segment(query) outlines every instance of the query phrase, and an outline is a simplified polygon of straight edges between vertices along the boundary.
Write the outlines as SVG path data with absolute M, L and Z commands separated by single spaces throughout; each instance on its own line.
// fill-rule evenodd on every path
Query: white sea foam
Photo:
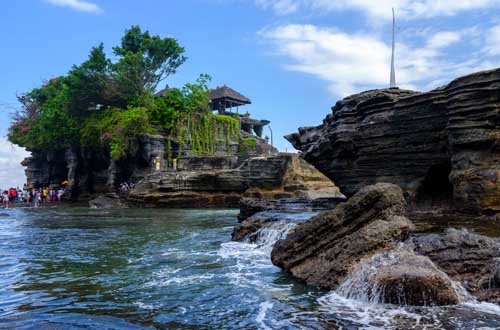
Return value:
M 259 325 L 261 329 L 266 329 L 264 330 L 271 329 L 271 328 L 266 325 L 264 321 L 265 321 L 267 312 L 268 310 L 272 309 L 273 305 L 274 304 L 268 301 L 263 301 L 265 302 L 260 303 L 258 313 L 256 317 L 256 321 Z

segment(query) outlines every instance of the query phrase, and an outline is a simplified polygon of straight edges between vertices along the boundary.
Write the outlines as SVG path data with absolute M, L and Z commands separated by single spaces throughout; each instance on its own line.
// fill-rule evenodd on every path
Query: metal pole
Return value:
M 271 145 L 274 146 L 273 141 L 273 132 L 271 126 L 266 126 L 269 128 L 271 136 Z
M 391 65 L 390 84 L 390 88 L 395 88 L 396 86 L 395 64 L 394 66 L 395 59 L 395 13 L 394 8 L 392 8 L 393 18 L 392 37 L 392 48 Z

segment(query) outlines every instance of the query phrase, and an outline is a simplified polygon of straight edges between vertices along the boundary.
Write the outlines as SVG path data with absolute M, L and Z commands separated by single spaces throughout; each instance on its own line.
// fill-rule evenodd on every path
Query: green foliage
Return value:
M 88 110 L 94 108 L 98 105 L 112 105 L 113 99 L 111 94 L 112 88 L 108 78 L 111 62 L 107 58 L 105 53 L 103 44 L 102 43 L 97 47 L 92 48 L 88 60 L 83 63 L 79 66 L 73 66 L 65 79 L 68 90 L 68 94 L 70 102 L 68 109 L 73 114 L 78 116 L 85 115 Z
M 217 144 L 225 143 L 229 152 L 231 145 L 231 141 L 238 141 L 240 128 L 240 122 L 228 116 L 219 115 L 215 115 L 208 111 L 203 112 L 188 112 L 182 113 L 177 123 L 176 138 L 181 146 L 184 145 L 189 146 L 191 152 L 197 155 L 211 156 L 215 153 Z M 220 137 L 224 137 L 224 141 L 220 141 Z
M 52 80 L 40 88 L 34 90 L 28 94 L 22 97 L 24 103 L 29 107 L 33 106 L 36 108 L 23 116 L 18 116 L 9 129 L 8 136 L 11 142 L 23 146 L 30 150 L 37 149 L 42 149 L 52 151 L 64 149 L 72 145 L 78 135 L 77 126 L 74 118 L 68 114 L 65 110 L 70 100 L 68 94 L 68 89 L 63 78 L 60 78 Z
M 240 156 L 244 156 L 248 154 L 251 151 L 255 150 L 257 143 L 257 141 L 255 137 L 249 137 L 245 138 L 241 138 L 239 141 L 239 152 Z
M 169 136 L 167 144 L 167 156 L 170 164 L 172 160 L 172 141 L 176 140 L 180 145 L 178 152 L 188 149 L 196 155 L 214 155 L 216 147 L 225 143 L 229 152 L 233 141 L 239 141 L 240 128 L 239 117 L 215 115 L 210 111 L 209 87 L 210 77 L 202 74 L 194 83 L 189 83 L 180 88 L 170 88 L 164 97 L 153 97 L 153 91 L 159 82 L 175 72 L 186 59 L 183 55 L 184 50 L 175 39 L 153 36 L 136 26 L 126 31 L 119 47 L 113 47 L 116 58 L 114 62 L 107 58 L 103 44 L 92 48 L 87 60 L 77 66 L 73 66 L 67 75 L 53 79 L 42 86 L 18 97 L 24 110 L 16 115 L 8 133 L 9 140 L 30 150 L 51 151 L 63 151 L 70 147 L 108 148 L 113 159 L 126 158 L 137 137 L 160 130 Z M 251 146 L 253 142 L 244 140 L 245 146 Z
M 151 36 L 148 31 L 143 32 L 139 26 L 134 26 L 126 31 L 121 41 L 121 45 L 113 48 L 114 52 L 119 58 L 117 62 L 113 66 L 116 79 L 123 93 L 131 97 L 136 97 L 149 92 L 153 92 L 159 83 L 170 75 L 175 73 L 179 66 L 185 62 L 186 58 L 183 54 L 184 50 L 174 38 L 162 38 L 158 36 Z
M 109 109 L 101 113 L 88 118 L 80 131 L 80 142 L 82 146 L 91 147 L 101 144 L 109 145 L 110 151 L 110 156 L 114 159 L 118 159 L 126 156 L 126 154 L 134 139 L 138 137 L 152 132 L 152 128 L 150 124 L 147 109 L 138 107 L 130 107 L 125 110 L 116 108 Z

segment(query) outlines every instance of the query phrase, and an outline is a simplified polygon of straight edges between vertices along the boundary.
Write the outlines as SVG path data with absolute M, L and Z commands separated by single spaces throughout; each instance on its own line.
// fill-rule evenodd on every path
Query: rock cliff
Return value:
M 76 147 L 60 152 L 50 152 L 39 150 L 31 150 L 31 157 L 25 159 L 21 164 L 26 167 L 27 184 L 29 188 L 60 186 L 62 182 L 68 181 L 68 190 L 70 199 L 86 199 L 93 195 L 112 192 L 123 182 L 138 182 L 157 170 L 174 172 L 172 161 L 175 157 L 177 171 L 189 169 L 194 171 L 230 169 L 236 167 L 250 157 L 261 156 L 270 156 L 276 154 L 277 150 L 260 138 L 240 130 L 239 135 L 222 133 L 214 145 L 214 157 L 198 157 L 192 149 L 187 140 L 181 145 L 178 141 L 161 134 L 151 135 L 145 135 L 130 141 L 130 147 L 125 157 L 115 160 L 110 157 L 109 149 L 102 147 L 94 148 Z M 240 142 L 245 139 L 251 139 L 256 144 L 247 150 L 241 150 Z
M 468 211 L 490 214 L 500 212 L 500 69 L 477 73 L 456 79 L 444 87 L 425 93 L 396 89 L 373 90 L 350 96 L 338 102 L 320 126 L 300 128 L 299 132 L 285 137 L 301 152 L 304 158 L 335 182 L 346 195 L 352 195 L 363 186 L 379 182 L 390 182 L 402 187 L 413 206 L 417 205 L 424 206 L 446 205 Z
M 129 201 L 138 205 L 148 206 L 183 207 L 228 206 L 237 207 L 242 197 L 263 199 L 296 198 L 303 198 L 309 200 L 342 196 L 336 186 L 327 178 L 310 165 L 296 155 L 292 154 L 280 153 L 272 156 L 251 157 L 245 160 L 240 164 L 237 159 L 233 159 L 226 157 L 190 157 L 186 159 L 180 159 L 178 170 L 165 169 L 151 173 L 138 183 L 129 196 Z

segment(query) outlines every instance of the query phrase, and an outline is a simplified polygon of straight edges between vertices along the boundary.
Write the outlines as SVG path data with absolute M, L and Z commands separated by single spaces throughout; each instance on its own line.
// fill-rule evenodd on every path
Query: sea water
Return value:
M 307 214 L 291 216 L 289 221 L 280 221 L 258 232 L 255 243 L 230 241 L 232 228 L 237 222 L 237 210 L 176 210 L 154 209 L 98 210 L 78 208 L 55 208 L 51 209 L 14 209 L 0 212 L 0 328 L 41 329 L 354 329 L 500 329 L 500 310 L 497 305 L 467 301 L 455 307 L 403 307 L 356 299 L 342 291 L 321 291 L 295 280 L 270 263 L 272 245 L 294 228 L 297 222 L 308 218 Z

